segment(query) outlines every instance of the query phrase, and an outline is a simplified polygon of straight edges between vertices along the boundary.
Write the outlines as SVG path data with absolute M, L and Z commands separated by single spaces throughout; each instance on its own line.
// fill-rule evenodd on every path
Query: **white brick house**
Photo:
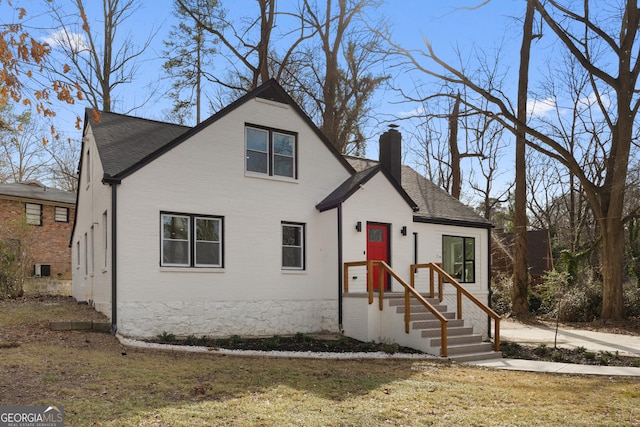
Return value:
M 98 310 L 110 316 L 114 330 L 131 337 L 152 337 L 164 331 L 180 335 L 265 335 L 340 331 L 343 322 L 342 263 L 363 260 L 379 249 L 395 271 L 407 276 L 412 262 L 442 262 L 483 302 L 488 298 L 490 224 L 411 169 L 400 165 L 400 133 L 390 129 L 381 139 L 381 162 L 342 157 L 277 82 L 271 80 L 193 128 L 109 113 L 86 112 L 80 168 L 77 214 L 72 240 L 73 258 L 73 297 L 93 303 Z M 366 283 L 363 276 L 350 278 L 350 286 L 356 291 Z M 487 316 L 478 316 L 478 327 L 487 335 Z M 377 249 L 367 236 L 383 239 Z

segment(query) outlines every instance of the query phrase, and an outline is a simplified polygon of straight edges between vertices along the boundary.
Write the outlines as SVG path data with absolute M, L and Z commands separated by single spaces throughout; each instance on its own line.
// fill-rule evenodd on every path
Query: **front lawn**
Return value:
M 44 298 L 0 302 L 0 405 L 59 405 L 65 408 L 65 426 L 99 425 L 180 426 L 218 425 L 223 426 L 429 426 L 543 426 L 572 425 L 631 426 L 640 424 L 640 381 L 636 378 L 585 377 L 504 371 L 425 360 L 353 360 L 238 357 L 153 350 L 125 347 L 108 334 L 89 332 L 54 332 L 47 328 L 49 320 L 74 320 L 99 319 L 100 315 L 68 298 Z

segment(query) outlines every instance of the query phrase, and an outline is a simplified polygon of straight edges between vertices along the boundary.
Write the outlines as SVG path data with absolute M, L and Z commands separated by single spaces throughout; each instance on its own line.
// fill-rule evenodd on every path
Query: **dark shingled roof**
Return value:
M 99 112 L 99 121 L 95 121 L 93 111 L 89 107 L 86 111 L 86 120 L 90 123 L 99 152 L 100 158 L 105 174 L 111 177 L 121 174 L 141 162 L 150 154 L 161 148 L 190 129 L 190 127 L 166 123 L 107 112 Z
M 25 199 L 29 199 L 70 204 L 76 204 L 76 197 L 75 193 L 49 187 L 36 183 L 10 183 L 8 184 L 0 184 L 0 196 L 8 196 Z
M 414 214 L 414 220 L 420 222 L 463 225 L 492 228 L 492 223 L 479 215 L 472 209 L 453 197 L 410 167 L 403 164 L 401 171 L 401 186 L 419 208 Z M 346 157 L 350 164 L 359 172 L 363 172 L 379 164 L 377 161 L 353 157 Z
M 399 187 L 395 180 L 391 176 L 381 165 L 378 164 L 368 168 L 357 172 L 349 178 L 321 202 L 316 207 L 318 210 L 323 211 L 334 208 L 341 203 L 346 200 L 363 185 L 371 179 L 375 174 L 379 172 L 383 173 L 409 205 L 414 211 L 418 209 L 417 205 L 403 189 Z
M 252 98 L 263 98 L 290 105 L 293 109 L 306 122 L 343 166 L 351 173 L 355 172 L 350 164 L 346 161 L 297 104 L 273 78 L 225 107 L 194 128 L 111 113 L 100 112 L 99 121 L 95 122 L 92 109 L 87 109 L 85 115 L 85 123 L 90 123 L 95 137 L 106 178 L 117 181 L 127 176 L 189 138 L 194 134 L 207 127 Z

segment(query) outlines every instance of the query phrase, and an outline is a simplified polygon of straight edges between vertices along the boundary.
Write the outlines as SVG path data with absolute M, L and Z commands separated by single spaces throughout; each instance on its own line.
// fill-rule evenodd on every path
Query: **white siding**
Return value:
M 390 265 L 396 272 L 408 282 L 409 278 L 409 266 L 413 261 L 413 210 L 395 189 L 385 176 L 380 172 L 373 177 L 358 190 L 344 203 L 343 212 L 343 234 L 344 262 L 366 261 L 367 234 L 366 229 L 367 222 L 390 224 L 389 236 L 390 240 Z M 354 268 L 349 275 L 349 291 L 366 292 L 366 267 Z M 394 280 L 391 290 L 398 291 L 402 290 Z M 356 231 L 355 226 L 357 222 L 362 222 L 362 232 Z M 403 226 L 407 226 L 407 236 L 402 236 L 401 230 Z
M 109 186 L 102 184 L 101 180 L 104 173 L 102 169 L 92 132 L 90 127 L 84 136 L 85 140 L 82 154 L 83 174 L 91 173 L 90 179 L 83 175 L 79 184 L 77 211 L 77 215 L 72 243 L 74 264 L 72 271 L 72 294 L 75 300 L 94 303 L 97 309 L 110 317 L 111 297 L 111 287 L 110 260 L 104 268 L 104 253 L 85 246 L 89 244 L 97 245 L 104 244 L 101 237 L 98 243 L 98 236 L 105 236 L 104 227 L 109 227 L 104 222 L 104 212 L 110 212 L 111 190 Z M 85 274 L 85 266 L 97 266 L 89 274 Z M 85 241 L 84 236 L 93 234 L 93 238 Z M 87 255 L 93 256 L 94 260 L 86 259 Z M 95 257 L 100 257 L 97 261 Z M 107 243 L 110 248 L 110 242 Z
M 299 116 L 288 107 L 262 100 L 251 100 L 125 179 L 118 189 L 118 325 L 121 333 L 137 336 L 158 334 L 164 330 L 174 333 L 192 331 L 204 334 L 228 335 L 253 330 L 255 334 L 310 332 L 314 329 L 337 329 L 338 262 L 337 253 L 337 222 L 335 210 L 320 214 L 314 207 L 350 175 Z M 160 215 L 161 211 L 224 216 L 224 268 L 173 268 L 160 266 Z M 244 136 L 245 122 L 298 133 L 298 180 L 248 177 L 244 170 Z M 283 271 L 281 267 L 281 221 L 306 223 L 306 267 L 304 271 Z M 285 306 L 289 315 L 281 315 Z

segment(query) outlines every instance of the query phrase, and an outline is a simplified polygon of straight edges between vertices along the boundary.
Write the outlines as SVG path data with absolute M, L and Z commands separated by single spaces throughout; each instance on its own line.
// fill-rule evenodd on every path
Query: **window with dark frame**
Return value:
M 297 134 L 284 131 L 261 127 L 247 125 L 245 129 L 245 139 L 246 159 L 245 166 L 247 172 L 262 174 L 270 176 L 277 176 L 297 179 Z
M 282 268 L 286 270 L 305 270 L 305 224 L 282 222 Z
M 65 222 L 65 223 L 69 222 L 69 209 L 65 207 L 60 207 L 56 206 L 55 209 L 54 216 L 55 222 Z
M 173 267 L 223 267 L 223 217 L 189 214 L 161 213 L 161 265 Z
M 443 269 L 454 278 L 461 283 L 471 283 L 475 282 L 475 238 L 458 236 L 450 236 L 446 235 L 442 237 L 443 250 L 442 248 Z
M 26 212 L 26 223 L 31 225 L 42 226 L 42 204 L 27 203 L 25 204 Z

